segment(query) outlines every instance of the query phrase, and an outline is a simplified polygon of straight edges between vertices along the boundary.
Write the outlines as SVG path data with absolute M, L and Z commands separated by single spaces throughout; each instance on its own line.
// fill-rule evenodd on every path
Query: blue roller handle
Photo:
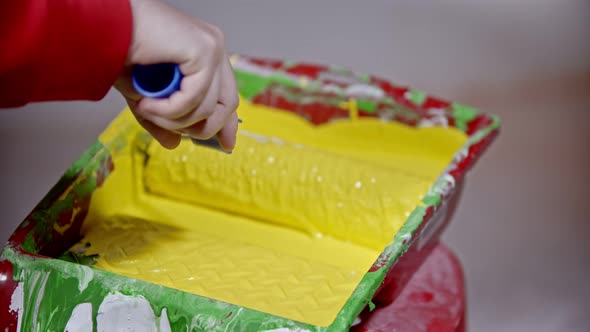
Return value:
M 163 64 L 141 65 L 135 65 L 132 72 L 132 84 L 136 91 L 145 97 L 152 98 L 167 98 L 180 89 L 180 85 L 183 77 L 177 64 L 169 63 L 161 63 Z M 200 145 L 210 147 L 222 151 L 224 151 L 217 139 L 214 137 L 208 140 L 200 140 L 192 138 L 193 143 Z
M 153 98 L 167 98 L 180 89 L 180 85 L 182 80 L 182 75 L 177 64 L 163 63 L 163 64 L 143 65 L 138 65 L 134 66 L 132 74 L 132 83 L 137 92 L 146 97 Z

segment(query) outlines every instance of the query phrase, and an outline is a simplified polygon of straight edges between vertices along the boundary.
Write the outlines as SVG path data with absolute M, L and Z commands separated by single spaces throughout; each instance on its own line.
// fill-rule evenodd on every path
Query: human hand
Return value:
M 224 47 L 224 38 L 222 33 L 217 27 L 187 15 L 158 0 L 130 0 L 134 19 L 133 28 L 133 38 L 128 54 L 126 66 L 114 86 L 121 92 L 139 123 L 164 147 L 172 149 L 180 144 L 181 133 L 199 139 L 207 139 L 216 135 L 222 147 L 230 152 L 235 145 L 238 122 L 236 111 L 239 101 L 234 75 Z M 184 77 L 179 90 L 166 99 L 145 98 L 136 92 L 131 83 L 132 66 L 138 64 L 145 65 L 158 63 L 177 63 Z

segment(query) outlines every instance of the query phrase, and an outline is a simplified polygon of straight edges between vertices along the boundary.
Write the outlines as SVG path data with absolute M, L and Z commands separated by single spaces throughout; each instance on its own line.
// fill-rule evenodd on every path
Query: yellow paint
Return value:
M 340 107 L 349 111 L 350 119 L 350 121 L 356 121 L 360 118 L 359 117 L 358 109 L 356 100 L 353 98 L 349 98 L 348 102 L 343 102 L 339 105 Z
M 144 143 L 140 137 L 142 132 L 128 111 L 123 113 L 100 138 L 111 145 L 115 170 L 93 196 L 90 211 L 83 229 L 85 236 L 75 250 L 90 242 L 87 254 L 99 254 L 97 268 L 315 325 L 325 326 L 330 324 L 386 244 L 390 242 L 405 219 L 406 214 L 414 208 L 465 140 L 465 135 L 454 130 L 431 128 L 419 129 L 363 118 L 313 127 L 294 115 L 242 101 L 238 112 L 244 120 L 236 149 L 231 156 L 185 142 L 176 150 L 167 151 L 154 144 Z
M 150 146 L 148 162 L 144 171 L 146 188 L 152 193 L 177 200 L 203 205 L 303 231 L 312 236 L 327 235 L 366 246 L 381 251 L 404 222 L 406 213 L 410 213 L 429 189 L 430 182 L 420 177 L 402 172 L 397 172 L 359 160 L 307 147 L 242 132 L 238 138 L 238 145 L 232 156 L 185 142 L 173 154 L 156 143 Z

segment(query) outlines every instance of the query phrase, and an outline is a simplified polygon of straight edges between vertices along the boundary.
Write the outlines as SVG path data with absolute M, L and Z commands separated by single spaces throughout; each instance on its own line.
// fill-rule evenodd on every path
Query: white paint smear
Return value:
M 21 325 L 23 313 L 24 294 L 23 287 L 23 283 L 19 282 L 13 293 L 11 297 L 11 302 L 9 307 L 9 311 L 17 314 L 17 327 L 16 332 L 21 332 Z
M 93 271 L 90 267 L 86 266 L 80 266 L 81 270 L 81 277 L 79 277 L 78 284 L 78 288 L 81 294 L 84 290 L 85 290 L 90 282 L 93 278 Z
M 93 332 L 92 303 L 79 303 L 74 309 L 67 323 L 65 328 L 65 332 Z
M 165 310 L 162 311 L 162 318 L 157 319 L 149 303 L 144 297 L 138 296 L 127 296 L 119 293 L 115 293 L 107 296 L 100 305 L 97 316 L 97 332 L 128 332 L 132 331 L 143 332 L 166 332 L 171 331 L 170 325 Z
M 169 321 L 167 315 L 167 309 L 165 308 L 163 308 L 159 319 L 159 332 L 171 332 L 171 329 Z

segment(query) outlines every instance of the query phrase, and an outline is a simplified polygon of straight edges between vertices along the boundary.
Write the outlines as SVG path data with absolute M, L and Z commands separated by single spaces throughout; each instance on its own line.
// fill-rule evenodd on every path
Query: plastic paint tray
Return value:
M 120 116 L 92 147 L 73 165 L 12 235 L 0 258 L 0 327 L 9 331 L 50 330 L 87 331 L 83 328 L 132 328 L 143 331 L 273 331 L 347 331 L 364 307 L 389 303 L 395 299 L 412 275 L 435 246 L 454 209 L 461 191 L 464 175 L 499 132 L 499 119 L 465 106 L 443 101 L 404 87 L 400 87 L 380 79 L 337 68 L 236 56 L 232 60 L 241 95 L 254 103 L 270 106 L 298 114 L 316 126 L 336 119 L 346 119 L 351 115 L 340 106 L 350 98 L 357 99 L 360 117 L 377 117 L 385 121 L 395 121 L 412 126 L 452 126 L 468 134 L 467 143 L 457 152 L 446 170 L 432 186 L 420 205 L 409 216 L 402 227 L 364 275 L 333 320 L 327 324 L 310 324 L 154 284 L 88 267 L 88 262 L 72 263 L 50 257 L 57 257 L 80 240 L 84 222 L 89 213 L 94 191 L 104 185 L 106 179 L 122 172 L 113 157 L 136 142 L 131 142 L 122 123 L 125 115 Z M 75 259 L 92 260 L 92 257 L 79 256 Z M 118 202 L 115 196 L 112 201 L 114 209 Z

